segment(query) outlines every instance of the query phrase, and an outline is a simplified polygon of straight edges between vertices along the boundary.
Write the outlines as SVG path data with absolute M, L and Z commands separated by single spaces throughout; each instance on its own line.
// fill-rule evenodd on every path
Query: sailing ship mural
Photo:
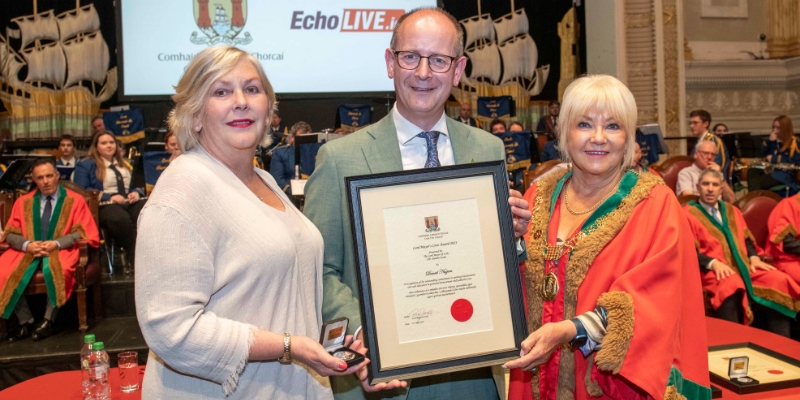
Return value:
M 98 114 L 100 103 L 111 98 L 117 88 L 117 68 L 108 69 L 110 58 L 109 50 L 100 30 L 100 20 L 93 3 L 81 6 L 78 0 L 74 9 L 56 15 L 53 10 L 37 12 L 36 0 L 33 0 L 34 14 L 12 18 L 4 36 L 0 32 L 0 99 L 9 113 L 7 125 L 13 139 L 28 138 L 53 138 L 65 133 L 80 137 L 92 135 L 91 117 Z
M 465 53 L 471 66 L 468 73 L 462 75 L 459 85 L 451 90 L 451 94 L 460 102 L 470 102 L 475 110 L 478 96 L 511 96 L 516 100 L 517 109 L 527 110 L 531 97 L 540 94 L 548 78 L 550 65 L 538 66 L 538 50 L 536 44 L 529 34 L 529 21 L 524 8 L 514 10 L 514 4 L 512 0 L 511 5 L 512 12 L 493 20 L 489 13 L 481 14 L 479 1 L 477 15 L 459 21 L 465 32 Z

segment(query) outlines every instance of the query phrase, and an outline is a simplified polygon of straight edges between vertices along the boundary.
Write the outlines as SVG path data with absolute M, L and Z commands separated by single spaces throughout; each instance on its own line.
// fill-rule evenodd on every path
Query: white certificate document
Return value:
M 397 321 L 399 343 L 405 343 L 492 330 L 493 326 L 483 249 L 477 199 L 465 199 L 384 209 L 385 227 L 389 261 Z

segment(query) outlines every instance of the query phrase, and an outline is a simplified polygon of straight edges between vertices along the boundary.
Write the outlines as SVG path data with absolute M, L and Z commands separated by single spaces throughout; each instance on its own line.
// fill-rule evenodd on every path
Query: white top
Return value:
M 403 166 L 403 170 L 418 169 L 423 168 L 427 160 L 427 146 L 426 139 L 415 136 L 425 131 L 403 117 L 397 109 L 398 108 L 393 106 L 392 115 L 398 138 L 402 162 Z M 437 145 L 438 158 L 441 166 L 447 166 L 455 164 L 454 156 L 451 142 L 449 138 L 444 111 L 441 117 L 431 130 L 441 132 L 438 138 Z
M 679 171 L 676 187 L 676 194 L 681 195 L 683 191 L 689 190 L 695 195 L 699 195 L 696 185 L 699 180 L 700 175 L 703 171 L 694 163 L 689 166 Z
M 247 362 L 254 328 L 310 337 L 318 341 L 321 323 L 323 241 L 319 231 L 291 203 L 268 173 L 254 169 L 284 204 L 286 211 L 281 212 L 261 202 L 232 172 L 199 147 L 177 158 L 161 176 L 139 218 L 136 263 L 136 310 L 142 332 L 151 351 L 143 383 L 142 398 L 198 400 L 216 398 L 243 399 L 332 399 L 329 381 L 296 361 L 289 366 L 276 362 Z
M 76 159 L 75 157 L 68 159 L 62 157 L 61 159 L 60 159 L 63 164 L 62 166 L 67 167 L 75 167 Z
M 103 193 L 110 194 L 118 194 L 117 185 L 116 173 L 108 167 L 113 164 L 105 159 L 103 159 L 106 169 L 105 176 L 103 182 Z M 131 171 L 126 167 L 117 165 L 114 161 L 115 168 L 121 173 L 126 191 L 130 187 L 131 179 Z

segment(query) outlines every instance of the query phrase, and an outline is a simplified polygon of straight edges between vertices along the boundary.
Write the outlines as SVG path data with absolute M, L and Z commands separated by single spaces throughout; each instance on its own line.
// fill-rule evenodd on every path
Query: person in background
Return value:
M 311 133 L 312 129 L 308 123 L 301 121 L 296 123 L 291 127 L 289 135 L 286 141 L 287 143 L 276 148 L 273 153 L 269 172 L 275 179 L 279 187 L 289 196 L 291 196 L 291 188 L 290 181 L 295 178 L 295 156 L 294 139 L 296 135 Z
M 721 170 L 727 181 L 730 162 L 730 154 L 720 137 L 708 131 L 711 121 L 711 114 L 704 110 L 693 110 L 690 114 L 690 127 L 693 136 L 697 138 L 698 144 L 703 141 L 710 141 L 714 142 L 717 148 L 717 154 L 714 159 L 715 163 L 720 166 Z M 690 155 L 693 156 L 697 145 Z
M 99 237 L 96 223 L 83 197 L 59 184 L 59 174 L 51 158 L 40 158 L 33 163 L 31 174 L 37 189 L 15 200 L 11 213 L 11 217 L 0 239 L 6 241 L 11 248 L 0 255 L 0 318 L 8 319 L 13 311 L 19 322 L 19 327 L 8 336 L 8 342 L 16 342 L 31 335 L 35 341 L 52 336 L 56 313 L 70 297 L 74 287 L 76 266 L 79 261 L 79 250 L 75 245 L 78 240 L 87 240 L 89 246 L 99 247 Z M 23 292 L 32 276 L 31 272 L 41 268 L 47 287 L 47 301 L 44 318 L 40 324 L 34 327 L 34 319 Z M 0 332 L 0 337 L 6 332 Z
M 771 162 L 772 155 L 781 148 L 781 140 L 780 142 L 782 128 L 789 131 L 793 131 L 792 121 L 786 116 L 780 115 L 773 120 L 771 133 L 767 140 L 764 141 L 762 145 L 762 155 L 767 162 Z
M 490 125 L 491 133 L 497 135 L 501 134 L 506 132 L 506 127 L 505 123 L 501 120 L 497 119 L 491 121 Z
M 333 398 L 327 376 L 349 374 L 363 367 L 366 361 L 350 368 L 343 361 L 329 354 L 318 341 L 321 327 L 323 241 L 318 229 L 291 204 L 270 175 L 251 165 L 256 145 L 264 141 L 277 98 L 258 60 L 249 53 L 231 46 L 212 46 L 195 55 L 176 86 L 175 107 L 168 116 L 169 128 L 176 133 L 184 153 L 163 172 L 140 218 L 135 289 L 138 321 L 150 351 L 142 387 L 142 399 L 294 399 L 329 400 Z
M 546 134 L 549 140 L 554 140 L 556 136 L 556 128 L 560 111 L 560 103 L 554 100 L 549 103 L 548 108 L 548 112 L 546 116 L 541 117 L 538 123 L 537 128 L 537 133 L 542 133 Z
M 524 128 L 521 123 L 514 121 L 509 124 L 508 131 L 511 132 L 519 132 L 524 131 Z
M 739 209 L 730 203 L 719 200 L 724 179 L 719 170 L 705 169 L 701 174 L 697 184 L 699 199 L 685 204 L 684 208 L 696 246 L 703 288 L 714 310 L 713 317 L 750 325 L 754 316 L 749 304 L 754 303 L 764 312 L 770 331 L 788 337 L 790 336 L 790 322 L 800 310 L 800 287 L 787 275 L 761 260 L 754 240 Z
M 145 201 L 139 199 L 145 195 L 141 188 L 131 188 L 132 171 L 130 167 L 117 150 L 117 143 L 112 133 L 108 131 L 102 131 L 94 135 L 88 151 L 88 158 L 78 163 L 73 174 L 74 182 L 85 189 L 95 189 L 101 192 L 100 201 L 105 204 L 100 206 L 99 213 L 100 225 L 114 242 L 124 249 L 123 265 L 125 272 L 132 272 L 131 268 L 135 256 L 136 226 L 136 221 Z
M 93 118 L 91 123 L 93 128 L 93 134 L 98 134 L 96 133 L 101 132 L 106 130 L 103 119 L 101 116 L 97 116 Z
M 465 102 L 461 103 L 458 121 L 473 127 L 481 128 L 481 123 L 472 117 L 472 110 L 470 102 Z
M 561 160 L 561 157 L 559 153 L 558 143 L 558 139 L 557 137 L 552 140 L 546 142 L 542 151 L 541 157 L 541 161 L 544 162 L 554 160 Z
M 778 140 L 772 142 L 772 145 L 768 140 L 767 145 L 772 149 L 772 153 L 767 155 L 765 158 L 770 164 L 788 164 L 794 166 L 800 166 L 800 153 L 794 131 L 792 121 L 788 116 L 782 115 L 775 119 L 773 123 L 773 133 Z M 763 170 L 751 167 L 748 171 L 748 184 L 749 190 L 768 190 L 777 186 L 785 187 L 780 191 L 792 195 L 798 193 L 798 187 L 795 178 L 795 170 L 791 170 L 776 168 L 769 174 L 764 174 Z
M 697 184 L 703 170 L 710 168 L 721 172 L 720 166 L 713 161 L 718 153 L 716 146 L 713 141 L 701 141 L 697 145 L 694 155 L 694 163 L 679 172 L 676 187 L 676 193 L 678 196 L 689 195 L 700 195 Z M 727 202 L 732 203 L 735 199 L 735 193 L 727 182 L 723 181 L 721 189 L 722 193 L 722 199 Z
M 62 156 L 56 161 L 56 166 L 71 167 L 75 168 L 77 160 L 75 156 L 75 148 L 74 139 L 70 134 L 65 134 L 60 137 L 59 142 L 58 149 Z
M 288 132 L 288 130 L 281 121 L 282 121 L 278 111 L 275 111 L 272 117 L 271 123 L 269 127 L 269 133 L 272 135 L 275 146 L 279 145 L 283 141 L 284 137 Z
M 164 141 L 165 139 L 165 151 L 171 154 L 170 158 L 170 162 L 179 156 L 181 152 L 177 136 L 175 135 L 173 131 L 169 131 L 166 135 Z
M 271 122 L 268 128 L 268 138 L 261 143 L 258 144 L 256 148 L 256 156 L 261 158 L 261 164 L 268 172 L 271 165 L 271 160 L 274 149 L 283 143 L 284 134 L 288 132 L 287 128 L 281 123 L 281 119 L 278 110 L 274 110 L 274 114 L 271 118 Z
M 633 162 L 637 109 L 633 95 L 622 82 L 608 75 L 589 75 L 574 79 L 566 89 L 558 127 L 563 160 L 572 164 L 572 169 L 556 169 L 532 185 L 532 218 L 528 227 L 528 257 L 524 271 L 529 336 L 522 342 L 521 357 L 503 365 L 511 370 L 509 399 L 588 399 L 599 397 L 622 399 L 710 399 L 708 364 L 703 301 L 693 241 L 684 233 L 689 229 L 677 199 L 655 174 L 637 174 L 629 169 Z
M 720 136 L 728 133 L 729 131 L 727 125 L 720 123 L 719 123 L 715 125 L 714 126 L 712 130 L 715 135 Z
M 643 173 L 648 172 L 660 176 L 660 174 L 649 166 L 643 166 L 641 160 L 643 156 L 640 146 L 638 142 L 635 142 L 635 151 L 633 161 L 632 169 L 637 173 Z
M 780 201 L 770 214 L 768 221 L 769 235 L 765 248 L 766 254 L 773 258 L 773 266 L 790 276 L 796 283 L 800 284 L 800 236 L 800 201 L 800 193 Z

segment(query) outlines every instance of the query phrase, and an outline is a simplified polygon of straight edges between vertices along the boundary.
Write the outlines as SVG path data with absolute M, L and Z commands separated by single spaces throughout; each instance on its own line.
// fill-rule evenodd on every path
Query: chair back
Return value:
M 747 226 L 754 236 L 758 245 L 763 249 L 769 236 L 768 219 L 772 211 L 782 199 L 776 194 L 770 191 L 764 190 L 758 190 L 750 192 L 736 202 L 736 206 L 740 209 Z
M 10 218 L 11 213 L 14 201 L 14 193 L 0 193 L 0 233 L 4 229 Z
M 100 191 L 93 189 L 87 190 L 76 184 L 74 182 L 62 180 L 58 182 L 65 188 L 77 193 L 84 198 L 90 210 L 99 230 L 100 229 L 99 218 L 99 203 Z
M 679 171 L 694 164 L 694 159 L 689 156 L 674 156 L 664 161 L 657 170 L 668 187 L 674 192 L 676 188 Z
M 693 195 L 684 195 L 678 196 L 678 200 L 679 202 L 682 206 L 686 204 L 691 201 L 699 199 L 699 195 L 695 195 L 691 194 Z

